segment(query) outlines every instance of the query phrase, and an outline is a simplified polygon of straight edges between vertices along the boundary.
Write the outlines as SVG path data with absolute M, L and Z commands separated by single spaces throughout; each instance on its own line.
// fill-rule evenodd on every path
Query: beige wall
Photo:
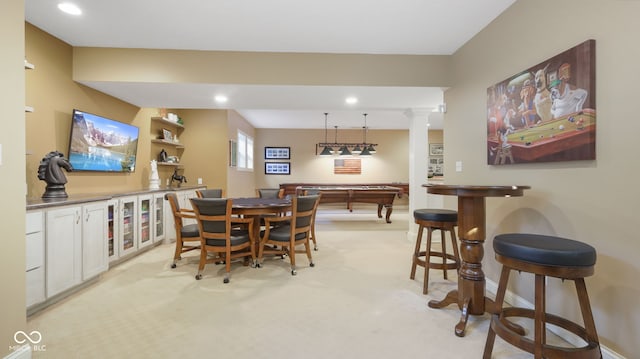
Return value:
M 316 155 L 316 144 L 324 141 L 324 130 L 257 129 L 255 166 L 256 174 L 256 187 L 278 187 L 280 183 L 306 182 L 335 183 L 408 182 L 409 178 L 408 148 L 409 134 L 407 130 L 370 130 L 367 135 L 367 142 L 379 144 L 377 153 L 369 158 L 361 157 L 362 174 L 356 175 L 333 174 L 334 159 L 339 157 Z M 291 157 L 291 175 L 264 175 L 264 146 L 275 147 L 290 147 Z M 362 130 L 338 130 L 338 142 L 362 142 Z
M 0 211 L 0 221 L 2 229 L 2 250 L 0 250 L 0 272 L 2 276 L 2 294 L 0 298 L 0 358 L 10 353 L 9 347 L 17 344 L 14 340 L 14 333 L 19 330 L 26 331 L 25 290 L 25 179 L 24 171 L 25 141 L 25 123 L 32 120 L 29 113 L 25 116 L 24 108 L 25 104 L 24 33 L 24 0 L 8 0 L 3 2 L 0 14 L 0 47 L 2 51 L 0 58 L 0 77 L 2 81 L 0 88 L 0 104 L 3 114 L 0 118 L 4 129 L 0 134 L 1 155 L 0 174 L 2 181 L 2 205 Z
M 423 86 L 444 87 L 448 86 L 450 65 L 448 56 L 325 54 L 237 52 L 157 50 L 147 49 L 124 49 L 79 47 L 73 49 L 74 57 L 73 79 L 80 82 L 90 81 L 124 81 L 158 83 L 166 82 L 189 83 L 277 84 L 282 85 L 351 85 L 374 86 Z
M 227 159 L 219 164 L 222 166 L 227 165 L 227 197 L 251 197 L 255 196 L 255 174 L 261 169 L 257 167 L 254 171 L 242 169 L 235 167 L 229 167 L 229 150 L 227 146 Z M 256 134 L 254 129 L 240 114 L 235 111 L 230 110 L 228 113 L 228 127 L 227 138 L 225 144 L 229 145 L 228 140 L 232 140 L 237 141 L 238 131 L 241 131 L 247 135 L 254 138 L 254 159 L 261 155 L 256 145 Z
M 148 162 L 150 149 L 148 145 L 150 139 L 149 126 L 150 118 L 157 111 L 142 111 L 134 106 L 74 82 L 71 78 L 72 62 L 72 47 L 56 38 L 27 23 L 24 40 L 26 56 L 37 68 L 29 72 L 26 78 L 26 102 L 35 108 L 35 112 L 29 114 L 26 123 L 26 147 L 31 155 L 27 156 L 26 166 L 22 171 L 26 171 L 28 197 L 39 198 L 44 192 L 46 183 L 37 178 L 37 172 L 40 160 L 50 151 L 58 150 L 67 155 L 72 112 L 74 108 L 93 113 L 138 126 L 140 130 L 137 167 L 134 174 L 121 174 L 78 172 L 67 173 L 68 182 L 66 188 L 68 195 L 84 193 L 101 193 L 126 190 L 133 188 L 137 189 L 148 186 L 149 166 Z
M 557 235 L 587 242 L 598 250 L 596 273 L 587 282 L 598 332 L 604 344 L 629 358 L 638 356 L 638 334 L 640 330 L 640 312 L 637 308 L 640 291 L 639 236 L 632 224 L 638 221 L 640 195 L 637 184 L 640 173 L 640 162 L 635 158 L 637 139 L 640 127 L 636 112 L 637 66 L 640 62 L 640 47 L 638 43 L 640 2 L 629 1 L 539 0 L 520 0 L 456 53 L 453 59 L 453 86 L 445 94 L 448 111 L 445 116 L 445 170 L 447 183 L 476 184 L 521 184 L 533 186 L 522 198 L 491 198 L 487 200 L 487 241 L 485 248 L 484 270 L 490 280 L 497 281 L 499 271 L 491 245 L 491 239 L 495 234 L 516 231 Z M 489 166 L 486 162 L 486 90 L 489 86 L 591 38 L 596 39 L 597 145 L 597 160 L 591 161 Z M 572 285 L 557 280 L 549 280 L 548 310 L 580 319 Z M 533 303 L 533 280 L 529 275 L 514 276 L 510 289 Z M 463 172 L 454 172 L 454 161 L 463 161 Z M 455 198 L 447 198 L 449 204 L 455 203 Z
M 202 178 L 202 183 L 210 188 L 226 188 L 227 184 L 225 169 L 228 154 L 227 139 L 227 110 L 193 110 L 181 109 L 175 111 L 184 121 L 184 127 L 178 140 L 185 145 L 185 149 L 181 150 L 182 154 L 180 159 L 183 169 L 179 172 L 187 178 L 187 185 L 196 185 L 198 178 Z M 173 173 L 171 168 L 169 176 Z

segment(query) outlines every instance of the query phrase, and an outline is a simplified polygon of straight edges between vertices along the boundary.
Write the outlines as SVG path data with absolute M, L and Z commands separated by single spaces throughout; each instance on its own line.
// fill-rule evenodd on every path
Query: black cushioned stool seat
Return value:
M 457 225 L 457 212 L 452 210 L 440 209 L 418 209 L 414 211 L 414 219 L 416 224 L 419 224 L 418 234 L 414 251 L 411 270 L 410 279 L 415 279 L 416 266 L 425 267 L 423 287 L 423 294 L 427 294 L 428 288 L 429 270 L 430 268 L 443 270 L 444 279 L 447 279 L 447 269 L 454 269 L 459 270 L 460 263 L 460 259 L 454 227 Z M 433 230 L 440 230 L 441 236 L 441 252 L 431 251 L 432 234 Z M 445 239 L 445 231 L 450 233 L 453 250 L 453 254 L 447 253 Z M 423 230 L 427 228 L 427 243 L 425 251 L 421 251 Z M 442 259 L 441 263 L 431 262 L 430 257 L 438 257 Z
M 515 233 L 498 235 L 494 238 L 493 245 L 496 260 L 503 265 L 495 302 L 495 311 L 492 317 L 483 358 L 490 359 L 496 334 L 507 342 L 525 351 L 533 354 L 535 358 L 601 358 L 602 356 L 584 279 L 593 274 L 596 260 L 596 249 L 585 243 L 560 237 L 532 234 Z M 574 280 L 579 304 L 585 327 L 558 316 L 546 313 L 546 276 Z M 535 274 L 535 310 L 513 307 L 503 308 L 504 298 L 511 269 Z M 546 322 L 558 326 L 582 338 L 587 343 L 583 348 L 570 348 L 553 346 L 546 343 Z M 507 317 L 526 317 L 534 320 L 534 340 L 525 337 L 522 328 L 508 321 Z

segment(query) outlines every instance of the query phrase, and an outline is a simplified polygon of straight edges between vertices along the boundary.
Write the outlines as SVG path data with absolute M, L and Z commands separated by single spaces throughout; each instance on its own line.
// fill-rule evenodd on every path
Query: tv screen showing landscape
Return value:
M 73 110 L 69 150 L 69 161 L 73 167 L 74 171 L 134 172 L 135 168 L 139 131 L 138 127 L 79 110 Z

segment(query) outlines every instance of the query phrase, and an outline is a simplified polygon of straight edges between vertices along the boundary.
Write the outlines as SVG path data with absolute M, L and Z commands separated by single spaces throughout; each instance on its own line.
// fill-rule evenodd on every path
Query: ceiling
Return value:
M 83 13 L 77 17 L 57 10 L 57 3 L 67 1 L 25 0 L 25 17 L 28 22 L 74 46 L 234 51 L 383 54 L 443 55 L 452 54 L 512 4 L 515 0 L 335 0 L 312 1 L 292 0 L 112 0 L 106 1 L 84 0 L 67 0 L 79 6 Z M 328 125 L 343 128 L 361 128 L 364 124 L 363 113 L 367 113 L 367 125 L 373 129 L 407 129 L 410 123 L 404 114 L 407 109 L 437 110 L 443 101 L 442 89 L 417 87 L 282 86 L 211 84 L 158 84 L 111 82 L 95 82 L 86 85 L 140 107 L 188 108 L 213 109 L 228 108 L 238 110 L 255 128 L 324 128 L 324 113 L 328 112 Z M 218 104 L 212 100 L 214 93 L 228 96 L 228 103 Z M 442 128 L 441 116 L 433 116 L 432 128 Z M 350 106 L 344 103 L 347 96 L 356 96 L 359 102 Z

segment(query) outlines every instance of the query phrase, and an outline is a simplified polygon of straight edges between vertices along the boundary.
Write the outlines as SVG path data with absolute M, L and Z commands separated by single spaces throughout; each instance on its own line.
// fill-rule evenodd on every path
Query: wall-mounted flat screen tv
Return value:
M 135 170 L 139 131 L 138 127 L 86 112 L 73 109 L 69 148 L 69 161 L 73 167 L 74 171 L 132 172 Z

